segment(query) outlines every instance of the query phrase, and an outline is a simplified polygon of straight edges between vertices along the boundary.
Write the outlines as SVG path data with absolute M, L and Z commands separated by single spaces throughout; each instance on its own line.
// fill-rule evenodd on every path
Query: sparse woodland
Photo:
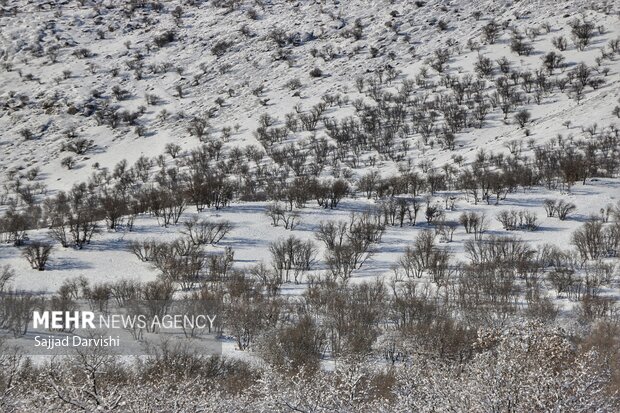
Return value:
M 614 411 L 620 408 L 620 10 L 614 1 L 518 2 L 404 1 L 298 2 L 253 0 L 0 1 L 0 407 L 0 411 L 166 411 L 387 412 L 434 411 Z M 133 300 L 216 302 L 223 355 L 199 356 L 179 346 L 161 347 L 153 357 L 122 361 L 102 351 L 80 352 L 68 358 L 32 361 L 13 344 L 26 339 L 32 310 L 123 307 Z

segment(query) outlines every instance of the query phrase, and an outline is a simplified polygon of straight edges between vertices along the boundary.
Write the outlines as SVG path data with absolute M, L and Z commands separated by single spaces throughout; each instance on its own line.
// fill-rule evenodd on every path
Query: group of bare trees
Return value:
M 380 242 L 384 229 L 380 215 L 369 212 L 361 214 L 351 214 L 349 221 L 337 221 L 322 222 L 317 229 L 316 236 L 318 240 L 323 242 L 325 249 L 325 261 L 333 277 L 346 281 L 356 269 L 360 268 L 372 253 L 374 245 Z
M 27 333 L 32 311 L 39 305 L 41 300 L 33 294 L 21 292 L 13 289 L 11 283 L 15 276 L 15 271 L 8 265 L 0 267 L 0 329 L 10 333 L 16 338 Z M 0 340 L 0 346 L 4 345 Z
M 521 229 L 531 231 L 536 230 L 539 226 L 536 214 L 527 210 L 503 210 L 497 214 L 496 218 L 502 225 L 505 230 L 516 230 Z
M 98 204 L 96 198 L 93 193 L 89 190 L 85 184 L 75 185 L 69 193 L 62 192 L 56 197 L 47 199 L 44 206 L 50 229 L 50 235 L 64 247 L 74 246 L 80 249 L 90 242 L 93 236 L 98 230 L 98 221 L 102 218 L 98 213 Z
M 191 409 L 277 411 L 414 411 L 427 409 L 431 399 L 439 410 L 503 410 L 614 411 L 618 405 L 618 329 L 613 306 L 600 291 L 618 277 L 610 257 L 617 257 L 620 238 L 618 219 L 589 219 L 570 238 L 577 254 L 546 245 L 535 248 L 517 237 L 488 235 L 489 217 L 466 208 L 457 221 L 471 237 L 464 244 L 466 263 L 454 260 L 449 242 L 457 226 L 431 198 L 441 194 L 448 210 L 454 207 L 455 192 L 473 203 L 501 204 L 510 195 L 537 185 L 564 190 L 593 176 L 618 176 L 618 129 L 582 129 L 582 137 L 556 138 L 542 146 L 532 141 L 507 142 L 508 155 L 479 151 L 467 165 L 456 153 L 452 162 L 440 167 L 425 159 L 413 165 L 412 147 L 422 152 L 437 146 L 450 153 L 462 143 L 459 134 L 495 121 L 494 112 L 523 129 L 526 137 L 536 114 L 532 107 L 558 91 L 580 102 L 605 82 L 606 48 L 595 68 L 581 63 L 568 70 L 563 53 L 569 44 L 562 35 L 552 40 L 558 51 L 544 54 L 538 71 L 522 70 L 507 58 L 495 60 L 480 52 L 471 73 L 454 73 L 451 66 L 459 48 L 450 40 L 429 57 L 414 80 L 403 78 L 397 69 L 385 64 L 354 82 L 362 97 L 349 103 L 349 96 L 326 94 L 314 107 L 297 107 L 282 120 L 265 113 L 255 133 L 259 146 L 235 147 L 230 140 L 231 129 L 211 124 L 226 102 L 219 96 L 216 107 L 187 117 L 161 110 L 156 122 L 172 119 L 202 145 L 190 151 L 171 141 L 158 158 L 140 158 L 132 167 L 123 161 L 109 170 L 97 167 L 90 181 L 44 200 L 35 186 L 12 183 L 17 199 L 0 219 L 0 239 L 19 247 L 33 269 L 44 270 L 53 249 L 50 243 L 28 239 L 29 231 L 43 227 L 63 247 L 85 248 L 104 226 L 111 231 L 132 230 L 136 216 L 147 213 L 165 227 L 179 225 L 182 237 L 170 242 L 144 240 L 129 242 L 129 250 L 159 271 L 160 280 L 149 283 L 122 281 L 92 285 L 83 280 L 68 281 L 48 300 L 9 289 L 13 270 L 0 268 L 0 328 L 19 336 L 26 333 L 33 308 L 74 309 L 80 299 L 101 311 L 112 301 L 124 307 L 136 299 L 151 316 L 163 313 L 180 287 L 184 300 L 216 302 L 224 316 L 218 332 L 233 336 L 240 350 L 254 350 L 266 362 L 266 368 L 216 357 L 206 358 L 164 348 L 156 355 L 130 367 L 102 354 L 84 355 L 40 366 L 20 360 L 0 345 L 0 410 L 48 410 Z M 196 217 L 184 220 L 189 208 L 220 210 L 236 200 L 271 201 L 266 211 L 274 226 L 298 229 L 302 209 L 311 199 L 325 209 L 342 208 L 342 199 L 359 194 L 378 201 L 376 211 L 352 214 L 348 220 L 321 222 L 312 241 L 292 234 L 270 243 L 271 263 L 235 270 L 232 250 L 208 253 L 232 231 L 233 223 Z M 78 8 L 92 7 L 98 19 L 120 8 L 125 16 L 147 26 L 167 13 L 180 28 L 200 7 L 214 7 L 250 23 L 280 5 L 246 7 L 239 0 L 184 1 L 182 6 L 137 0 L 106 5 L 80 0 Z M 66 111 L 112 129 L 130 127 L 143 138 L 148 116 L 146 106 L 124 111 L 119 103 L 133 96 L 122 75 L 109 89 L 94 90 L 85 102 L 73 102 Z M 387 226 L 416 226 L 420 209 L 427 222 L 395 266 L 395 277 L 388 283 L 346 283 L 375 251 Z M 545 281 L 560 295 L 576 301 L 580 319 L 600 323 L 573 342 L 550 327 L 538 324 L 504 328 L 522 316 L 551 324 L 558 309 L 545 296 Z M 167 62 L 149 65 L 147 57 L 185 37 L 185 29 L 157 31 L 144 46 L 125 44 L 129 58 L 125 63 L 137 80 L 174 70 L 181 76 L 184 70 Z M 533 53 L 538 27 L 519 32 L 515 23 L 484 19 L 481 40 L 492 45 L 510 28 L 509 48 L 519 56 Z M 292 48 L 316 39 L 272 27 L 263 39 L 276 45 L 273 59 L 294 64 Z M 96 147 L 92 140 L 68 130 L 60 149 L 71 154 L 60 161 L 72 170 Z M 503 210 L 495 216 L 506 230 L 537 230 L 537 215 L 526 210 Z M 335 22 L 341 35 L 357 40 L 370 36 L 366 19 L 349 20 L 322 7 L 320 11 Z M 588 48 L 596 34 L 594 23 L 577 19 L 568 23 L 576 49 Z M 216 37 L 209 48 L 220 63 L 238 49 L 238 38 Z M 576 205 L 562 200 L 545 200 L 547 216 L 567 220 Z M 294 300 L 278 295 L 283 282 L 308 282 L 308 289 Z M 354 171 L 381 166 L 384 161 L 394 161 L 400 170 L 389 176 Z M 338 58 L 341 52 L 328 45 L 310 52 L 326 61 Z M 358 362 L 367 356 L 386 358 L 392 368 L 383 370 Z M 322 373 L 319 362 L 327 356 L 338 360 L 336 372 Z M 88 61 L 95 54 L 85 47 L 76 47 L 71 57 Z M 401 12 L 393 9 L 389 26 L 398 37 Z M 208 79 L 211 67 L 202 64 L 192 86 Z M 193 92 L 189 83 L 174 85 L 179 100 Z M 53 64 L 59 58 L 59 48 L 49 46 L 44 53 Z M 351 105 L 353 116 L 335 117 L 334 109 Z M 163 100 L 149 92 L 144 103 L 152 109 Z M 25 141 L 38 138 L 38 131 L 23 129 L 20 135 Z M 249 39 L 255 37 L 254 28 L 244 24 L 239 33 Z M 367 47 L 371 59 L 384 53 L 380 45 Z M 285 86 L 297 92 L 303 87 L 297 77 Z M 264 98 L 263 86 L 250 85 L 256 98 Z M 322 78 L 327 69 L 313 68 L 310 77 Z M 444 18 L 435 24 L 443 31 L 450 27 Z M 323 248 L 325 267 L 316 259 Z M 167 396 L 153 398 L 153 387 Z M 415 1 L 416 9 L 428 7 L 424 1 Z M 100 29 L 96 34 L 101 39 L 111 35 Z M 318 277 L 314 270 L 326 268 L 326 274 Z M 72 78 L 67 70 L 58 83 Z M 615 54 L 619 45 L 609 42 Z
M 309 240 L 304 241 L 292 235 L 284 239 L 281 239 L 270 244 L 269 249 L 272 259 L 273 268 L 278 278 L 283 281 L 289 283 L 292 275 L 295 283 L 300 283 L 300 275 L 312 269 L 316 259 L 317 249 L 313 241 Z
M 120 406 L 130 408 L 171 409 L 180 404 L 190 404 L 196 408 L 238 412 L 248 408 L 257 411 L 304 411 L 316 405 L 334 411 L 346 407 L 359 412 L 417 410 L 425 406 L 425 398 L 432 397 L 442 410 L 457 409 L 463 402 L 477 411 L 509 407 L 521 410 L 532 410 L 541 403 L 559 410 L 615 410 L 618 404 L 616 390 L 618 327 L 611 323 L 601 323 L 587 333 L 581 334 L 577 345 L 571 342 L 556 329 L 540 323 L 522 323 L 511 327 L 486 329 L 476 333 L 443 324 L 441 328 L 448 333 L 436 342 L 432 353 L 427 351 L 434 338 L 440 338 L 436 331 L 418 328 L 418 320 L 412 320 L 409 331 L 417 331 L 425 340 L 411 340 L 395 333 L 370 350 L 378 356 L 407 352 L 403 343 L 412 343 L 411 358 L 395 358 L 390 370 L 375 369 L 361 360 L 342 361 L 334 371 L 321 371 L 312 360 L 322 353 L 328 340 L 310 315 L 304 314 L 266 339 L 260 354 L 269 362 L 267 367 L 219 356 L 202 356 L 181 348 L 161 345 L 156 354 L 137 363 L 119 363 L 106 352 L 81 351 L 61 362 L 41 367 L 27 362 L 24 356 L 2 346 L 0 385 L 2 407 L 8 410 L 18 407 L 37 408 L 44 404 L 49 410 L 76 409 L 116 410 Z M 381 296 L 376 290 L 367 288 L 348 292 L 346 301 L 338 292 L 331 291 L 323 297 L 339 304 L 334 309 L 349 306 L 354 310 L 332 321 L 337 325 L 351 327 L 342 338 L 345 349 L 364 345 L 355 343 L 353 325 L 365 326 L 372 324 L 376 313 L 375 300 L 362 298 Z M 158 387 L 167 393 L 165 398 L 158 400 L 147 390 Z M 497 392 L 496 383 L 501 380 L 507 392 Z M 402 306 L 415 304 L 403 297 Z M 359 340 L 369 336 L 359 331 Z M 461 370 L 461 375 L 452 374 L 452 370 Z M 438 359 L 437 355 L 442 349 L 446 352 Z M 523 395 L 515 400 L 513 394 Z
M 183 290 L 190 290 L 206 282 L 226 278 L 231 269 L 234 256 L 232 249 L 227 248 L 221 253 L 208 253 L 204 250 L 203 245 L 216 245 L 232 228 L 231 223 L 227 221 L 215 222 L 192 220 L 185 222 L 185 237 L 179 238 L 171 242 L 161 242 L 152 240 L 134 241 L 129 244 L 129 250 L 142 261 L 152 263 L 159 272 L 163 281 L 168 283 L 177 284 Z
M 572 203 L 567 202 L 563 200 L 558 200 L 546 199 L 543 204 L 548 217 L 553 217 L 557 215 L 560 220 L 565 220 L 569 214 L 576 210 L 576 206 Z
M 551 189 L 569 189 L 577 181 L 585 182 L 590 176 L 616 176 L 619 166 L 614 150 L 618 145 L 618 129 L 612 126 L 599 130 L 594 126 L 583 129 L 584 140 L 565 139 L 560 136 L 542 147 L 528 141 L 533 157 L 523 154 L 524 142 L 508 142 L 508 157 L 480 151 L 470 165 L 464 167 L 462 160 L 440 167 L 424 161 L 414 166 L 408 154 L 415 134 L 419 134 L 418 150 L 438 144 L 450 151 L 455 149 L 459 133 L 468 128 L 481 128 L 490 112 L 498 109 L 506 120 L 513 111 L 515 122 L 524 128 L 532 120 L 531 112 L 521 107 L 528 102 L 540 100 L 557 89 L 581 100 L 586 86 L 595 89 L 601 85 L 607 72 L 581 63 L 569 71 L 564 70 L 565 39 L 555 38 L 553 42 L 560 51 L 544 54 L 540 71 L 517 71 L 506 57 L 494 61 L 479 53 L 474 74 L 455 75 L 446 70 L 455 51 L 450 47 L 438 49 L 428 63 L 438 73 L 434 75 L 424 66 L 414 80 L 404 79 L 395 84 L 400 74 L 390 64 L 354 81 L 363 97 L 350 102 L 347 95 L 325 93 L 320 102 L 306 109 L 299 105 L 281 121 L 265 112 L 254 135 L 263 147 L 225 148 L 232 128 L 222 126 L 220 138 L 213 135 L 218 129 L 209 123 L 214 111 L 192 115 L 186 122 L 186 131 L 200 140 L 200 147 L 185 152 L 177 143 L 168 143 L 165 153 L 154 159 L 142 157 L 132 167 L 121 161 L 111 171 L 99 169 L 88 182 L 47 200 L 37 213 L 38 198 L 34 187 L 16 182 L 12 188 L 30 208 L 26 214 L 13 207 L 0 220 L 1 237 L 18 246 L 24 243 L 29 228 L 49 227 L 51 235 L 64 247 L 87 245 L 104 221 L 109 229 L 132 228 L 136 214 L 151 213 L 164 226 L 177 225 L 190 204 L 198 210 L 226 207 L 233 199 L 268 199 L 289 205 L 289 209 L 273 207 L 269 212 L 274 224 L 293 230 L 299 222 L 299 213 L 292 207 L 301 208 L 313 197 L 321 207 L 336 209 L 342 199 L 358 191 L 381 200 L 384 225 L 416 224 L 419 194 L 435 195 L 438 191 L 459 190 L 475 203 L 482 201 L 499 203 L 515 190 L 542 184 Z M 114 128 L 122 124 L 135 125 L 147 110 L 123 111 L 111 104 L 102 91 L 94 91 L 90 104 L 74 108 L 74 113 L 93 115 L 97 122 Z M 95 148 L 93 141 L 78 134 L 75 127 L 67 129 L 61 149 L 82 156 Z M 575 45 L 580 50 L 588 46 L 596 34 L 593 22 L 576 19 L 569 24 Z M 399 173 L 385 178 L 372 171 L 354 180 L 351 170 L 371 166 L 386 158 L 400 163 Z M 483 41 L 493 44 L 509 25 L 492 21 L 483 26 Z M 140 53 L 127 64 L 135 72 L 172 70 L 171 64 L 147 67 Z M 296 41 L 293 36 L 276 29 L 267 37 L 284 50 Z M 545 204 L 549 215 L 565 219 L 571 211 L 571 205 L 560 201 L 556 206 Z M 512 49 L 519 54 L 528 54 L 530 45 L 513 29 Z M 168 30 L 155 37 L 154 45 L 160 49 L 176 39 L 177 31 Z M 330 109 L 352 105 L 354 115 L 338 119 L 329 115 Z M 30 262 L 50 255 L 34 244 L 26 254 Z M 220 57 L 233 47 L 229 41 L 221 40 L 214 45 L 214 53 Z M 131 93 L 116 83 L 109 92 L 119 102 Z M 598 65 L 617 52 L 617 41 L 611 40 L 609 54 L 604 49 Z M 511 213 L 501 215 L 508 228 L 515 228 Z M 428 222 L 440 219 L 429 205 L 426 210 Z M 302 132 L 314 134 L 310 139 L 289 140 Z M 87 59 L 93 55 L 86 49 L 79 49 L 76 56 Z M 147 94 L 147 105 L 158 105 L 158 97 Z M 525 31 L 532 41 L 540 33 L 540 29 Z M 325 179 L 327 166 L 332 168 L 333 179 Z M 24 139 L 32 139 L 33 131 L 23 131 Z M 185 15 L 183 11 L 173 13 L 178 22 Z M 551 78 L 559 68 L 563 77 Z M 68 168 L 75 164 L 73 158 L 66 162 Z M 445 92 L 435 93 L 439 85 Z
M 554 320 L 558 312 L 554 305 L 544 294 L 547 288 L 555 289 L 559 296 L 566 296 L 580 302 L 579 315 L 590 321 L 611 316 L 614 312 L 611 298 L 601 294 L 604 286 L 610 286 L 616 264 L 608 259 L 617 257 L 620 239 L 617 221 L 605 222 L 599 218 L 593 218 L 572 234 L 572 242 L 577 251 L 564 250 L 547 244 L 536 249 L 516 236 L 479 236 L 465 241 L 464 249 L 469 262 L 464 263 L 452 259 L 450 250 L 435 243 L 437 231 L 423 230 L 407 248 L 394 268 L 396 285 L 411 283 L 423 276 L 436 286 L 432 290 L 448 307 L 457 306 L 461 317 L 482 317 L 481 311 L 485 311 L 484 317 L 491 316 L 510 317 L 519 312 L 519 302 L 524 298 L 527 302 L 528 315 Z M 516 211 L 505 211 L 498 216 L 509 228 L 528 227 L 530 220 L 525 216 L 520 217 Z M 470 215 L 464 212 L 462 221 L 466 225 L 480 225 L 470 223 Z
M 596 219 L 591 219 L 573 233 L 571 239 L 572 243 L 577 249 L 582 260 L 584 261 L 596 259 L 602 257 L 617 257 L 619 252 L 620 242 L 620 222 L 616 221 L 607 225 Z
M 433 231 L 429 230 L 424 230 L 417 235 L 414 242 L 405 248 L 405 252 L 399 260 L 395 269 L 397 276 L 401 273 L 408 279 L 414 279 L 422 277 L 423 274 L 428 273 L 434 282 L 440 284 L 447 278 L 449 260 L 450 256 L 449 251 L 444 248 L 439 248 L 435 243 L 435 235 Z

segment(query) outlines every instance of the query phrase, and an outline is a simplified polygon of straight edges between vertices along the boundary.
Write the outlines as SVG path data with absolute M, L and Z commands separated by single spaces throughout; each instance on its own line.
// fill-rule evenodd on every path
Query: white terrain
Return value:
M 242 412 L 579 411 L 618 411 L 620 404 L 620 7 L 619 1 L 551 0 L 478 1 L 90 0 L 0 0 L 0 411 Z M 33 328 L 32 311 L 89 310 L 104 314 L 129 311 L 130 303 L 163 311 L 188 302 L 218 314 L 214 330 L 170 335 L 163 343 L 164 331 L 125 332 L 128 343 L 114 356 L 102 348 L 75 349 L 57 358 L 32 351 L 36 336 L 55 334 L 84 336 L 93 332 Z M 206 335 L 217 341 L 217 354 L 205 354 L 184 344 L 203 345 Z M 151 343 L 158 348 L 137 358 L 134 349 Z

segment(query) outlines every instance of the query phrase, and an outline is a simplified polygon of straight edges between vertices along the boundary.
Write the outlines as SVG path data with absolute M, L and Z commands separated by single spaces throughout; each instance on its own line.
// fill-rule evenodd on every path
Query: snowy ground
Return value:
M 185 120 L 215 107 L 217 115 L 209 121 L 216 136 L 228 125 L 233 131 L 222 152 L 238 146 L 260 145 L 253 133 L 263 112 L 277 116 L 280 122 L 297 104 L 306 111 L 326 93 L 347 95 L 350 103 L 363 96 L 357 91 L 354 79 L 390 64 L 401 73 L 387 90 L 395 92 L 406 78 L 414 80 L 435 49 L 454 43 L 459 51 L 449 60 L 449 75 L 471 74 L 479 53 L 496 60 L 505 56 L 522 71 L 539 69 L 543 53 L 552 50 L 551 38 L 562 35 L 568 39 L 564 69 L 556 70 L 555 76 L 583 62 L 593 67 L 602 47 L 620 35 L 617 1 L 602 2 L 568 1 L 426 1 L 422 8 L 411 2 L 373 2 L 358 0 L 342 2 L 266 2 L 255 20 L 248 18 L 249 3 L 231 12 L 205 3 L 198 7 L 187 7 L 178 27 L 169 13 L 137 11 L 134 20 L 123 19 L 119 5 L 122 1 L 103 1 L 97 16 L 92 6 L 81 6 L 76 2 L 61 2 L 60 13 L 39 1 L 11 1 L 7 6 L 17 8 L 17 15 L 0 15 L 0 61 L 11 64 L 11 70 L 0 70 L 0 183 L 9 184 L 12 170 L 18 175 L 37 166 L 41 170 L 34 182 L 46 186 L 41 195 L 51 196 L 87 179 L 96 168 L 111 168 L 124 158 L 132 165 L 140 156 L 157 157 L 171 141 L 188 150 L 199 145 L 197 138 L 188 134 Z M 412 145 L 408 156 L 414 164 L 427 159 L 439 168 L 461 154 L 467 166 L 480 150 L 508 154 L 507 141 L 523 139 L 523 154 L 533 154 L 525 143 L 531 139 L 539 146 L 559 135 L 580 139 L 584 128 L 597 124 L 601 129 L 619 121 L 611 112 L 620 95 L 620 57 L 601 63 L 609 70 L 600 89 L 588 90 L 580 103 L 557 91 L 545 97 L 541 105 L 531 102 L 521 105 L 533 112 L 529 138 L 513 121 L 505 122 L 499 109 L 490 113 L 482 129 L 469 128 L 457 135 L 455 151 L 421 145 L 419 133 L 404 138 Z M 84 250 L 56 246 L 46 272 L 32 270 L 17 247 L 0 245 L 0 266 L 10 264 L 16 271 L 13 287 L 52 295 L 65 280 L 83 276 L 93 284 L 126 278 L 146 281 L 157 279 L 157 271 L 127 251 L 128 241 L 145 239 L 172 240 L 179 236 L 179 226 L 161 227 L 154 217 L 138 216 L 133 231 L 103 229 Z M 588 179 L 585 185 L 577 182 L 568 193 L 536 187 L 511 193 L 498 206 L 468 203 L 463 193 L 457 193 L 454 211 L 446 211 L 447 220 L 457 220 L 462 211 L 486 212 L 490 224 L 488 234 L 506 234 L 494 216 L 500 209 L 526 208 L 537 213 L 541 227 L 535 232 L 515 231 L 516 235 L 536 246 L 548 243 L 569 249 L 570 234 L 604 206 L 620 201 L 620 181 L 617 177 Z M 363 211 L 375 203 L 360 194 L 344 200 L 336 210 L 320 209 L 312 199 L 300 212 L 302 222 L 293 232 L 272 225 L 265 213 L 268 202 L 233 202 L 227 209 L 201 212 L 199 217 L 231 220 L 236 228 L 213 250 L 234 249 L 237 268 L 270 261 L 268 243 L 292 234 L 303 239 L 313 239 L 318 222 L 346 218 L 353 211 Z M 138 138 L 133 127 L 98 125 L 92 117 L 67 114 L 68 107 L 86 102 L 94 89 L 109 97 L 114 84 L 130 91 L 130 98 L 117 102 L 123 109 L 134 110 L 144 104 L 147 110 L 141 120 L 148 134 Z M 418 226 L 388 227 L 373 255 L 353 276 L 354 282 L 391 277 L 393 265 L 419 232 L 428 227 L 420 213 Z M 495 44 L 481 45 L 480 51 L 470 51 L 466 46 L 468 38 L 480 42 L 481 27 L 491 19 L 511 22 L 523 32 L 548 22 L 552 29 L 530 41 L 535 50 L 529 57 L 511 53 L 509 35 L 506 31 Z M 292 64 L 271 58 L 276 48 L 267 33 L 274 27 L 318 38 L 291 49 L 294 57 Z M 61 167 L 60 160 L 69 154 L 62 150 L 63 131 L 74 126 L 81 136 L 94 140 L 96 147 L 84 155 L 75 156 L 77 164 L 71 171 Z M 605 28 L 583 52 L 571 44 L 568 21 L 580 15 Z M 541 203 L 549 197 L 574 202 L 578 209 L 565 221 L 547 217 Z M 171 64 L 169 69 L 137 79 L 126 64 L 138 50 L 144 54 L 145 66 Z M 465 260 L 462 243 L 470 237 L 460 225 L 447 245 L 456 261 Z M 178 39 L 164 47 L 145 52 L 155 34 L 175 28 Z M 343 24 L 349 29 L 358 17 L 366 26 L 361 42 L 341 35 Z M 379 159 L 375 167 L 384 178 L 396 173 L 398 164 L 388 159 Z M 233 41 L 231 49 L 219 58 L 210 52 L 217 39 Z M 36 47 L 48 50 L 54 44 L 79 46 L 61 48 L 55 64 L 44 51 L 37 58 Z M 351 104 L 327 109 L 326 116 L 342 118 L 354 112 Z M 314 58 L 312 49 L 322 50 L 328 43 L 334 50 L 334 59 Z M 88 47 L 96 56 L 84 60 L 70 54 L 78 47 Z M 284 285 L 282 294 L 300 294 L 304 285 Z M 284 85 L 293 78 L 299 78 L 303 86 L 295 93 Z M 46 230 L 30 230 L 29 239 L 47 239 Z M 319 66 L 327 76 L 313 80 L 307 72 Z M 310 132 L 293 132 L 290 142 L 311 138 Z M 25 128 L 31 128 L 37 137 L 28 141 L 19 134 Z M 439 31 L 434 23 L 438 18 L 448 22 L 448 30 Z M 157 105 L 146 105 L 146 93 L 159 96 Z M 364 166 L 351 171 L 357 178 L 372 168 Z M 239 32 L 244 24 L 255 34 L 249 38 Z M 370 58 L 370 47 L 381 49 L 379 57 Z M 251 90 L 264 84 L 264 92 L 255 97 Z M 196 214 L 190 205 L 181 221 Z M 177 84 L 186 91 L 182 99 L 176 95 Z M 318 274 L 326 269 L 321 261 L 312 273 Z M 479 22 L 471 16 L 475 9 L 483 13 Z M 167 122 L 160 119 L 162 109 L 171 114 Z M 441 192 L 430 202 L 444 204 Z M 431 80 L 439 84 L 439 76 L 430 69 Z M 170 1 L 164 6 L 171 11 L 178 2 Z M 617 280 L 609 294 L 618 296 Z M 215 101 L 219 96 L 225 100 L 219 109 Z M 110 73 L 111 68 L 119 68 L 118 77 Z M 13 196 L 7 188 L 4 201 Z M 103 39 L 99 39 L 98 28 L 103 28 Z M 70 76 L 62 78 L 64 70 L 70 70 Z M 321 126 L 316 135 L 326 135 Z

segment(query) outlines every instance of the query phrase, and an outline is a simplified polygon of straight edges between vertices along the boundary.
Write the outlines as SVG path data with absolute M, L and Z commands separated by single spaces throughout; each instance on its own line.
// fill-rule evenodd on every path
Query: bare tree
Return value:
M 0 293 L 4 292 L 6 288 L 9 284 L 12 279 L 14 278 L 15 274 L 14 270 L 8 265 L 6 265 L 0 268 Z
M 524 109 L 522 109 L 515 114 L 514 117 L 515 120 L 521 128 L 524 128 L 526 124 L 530 121 L 531 117 L 531 113 L 528 111 Z
M 40 271 L 44 271 L 48 260 L 51 254 L 52 249 L 52 245 L 42 242 L 32 242 L 25 247 L 23 254 L 26 259 L 30 264 L 32 268 Z
M 501 32 L 501 27 L 493 20 L 492 20 L 483 27 L 483 37 L 485 41 L 491 44 L 494 44 L 498 38 Z
M 180 232 L 188 237 L 194 245 L 199 245 L 208 244 L 215 245 L 221 241 L 234 227 L 230 221 L 224 221 L 214 222 L 206 220 L 199 220 L 196 216 L 191 219 L 183 223 L 184 229 Z
M 592 22 L 582 21 L 577 18 L 568 23 L 571 28 L 571 35 L 574 43 L 578 50 L 583 50 L 589 45 L 594 35 L 595 26 Z
M 360 268 L 372 253 L 372 245 L 380 241 L 384 228 L 380 221 L 380 216 L 368 213 L 364 214 L 352 214 L 349 222 L 344 221 L 336 222 L 321 222 L 316 234 L 317 239 L 322 240 L 327 248 L 325 255 L 325 259 L 333 277 L 339 277 L 344 281 L 348 280 L 354 270 Z
M 575 204 L 567 202 L 563 200 L 561 200 L 556 203 L 555 210 L 560 220 L 565 220 L 569 214 L 576 210 L 576 208 Z
M 162 278 L 165 282 L 172 283 L 178 283 L 183 290 L 188 290 L 194 287 L 205 275 L 203 271 L 206 263 L 206 257 L 203 251 L 189 240 L 181 238 L 173 242 L 160 244 L 156 247 L 153 259 L 153 263 L 157 269 L 161 271 Z
M 292 273 L 295 283 L 298 283 L 300 275 L 305 272 L 311 270 L 316 258 L 317 250 L 315 244 L 310 240 L 304 241 L 292 235 L 287 238 L 273 242 L 268 246 L 272 257 L 272 265 L 278 276 L 288 282 Z
M 119 384 L 107 383 L 102 378 L 118 368 L 115 357 L 107 352 L 105 347 L 96 346 L 83 349 L 77 349 L 76 355 L 70 358 L 69 364 L 77 373 L 78 377 L 62 374 L 63 368 L 57 363 L 53 363 L 49 366 L 48 375 L 48 381 L 54 392 L 55 396 L 65 405 L 72 410 L 87 411 L 95 410 L 110 411 L 114 410 L 121 404 L 123 397 L 121 393 Z

